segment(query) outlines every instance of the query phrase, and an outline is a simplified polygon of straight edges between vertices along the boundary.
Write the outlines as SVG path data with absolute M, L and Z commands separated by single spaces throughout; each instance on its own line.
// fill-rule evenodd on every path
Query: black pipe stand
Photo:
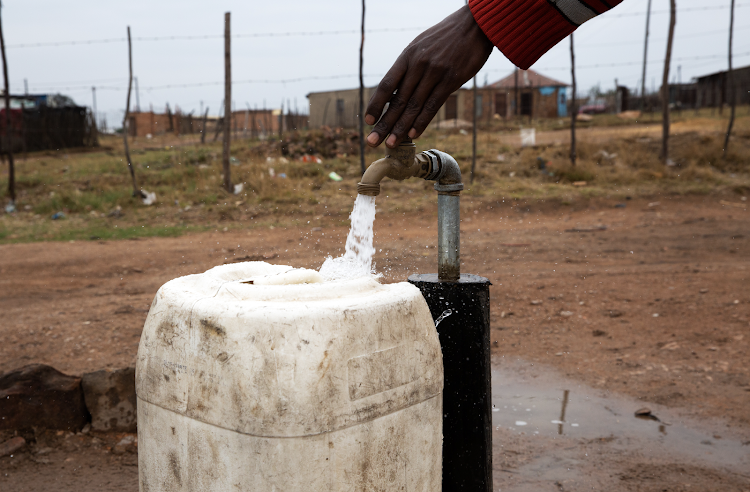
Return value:
M 462 274 L 458 282 L 440 282 L 436 274 L 411 275 L 408 280 L 420 289 L 435 321 L 443 316 L 437 327 L 442 350 L 444 370 L 443 415 L 443 461 L 442 492 L 492 492 L 492 448 L 490 340 L 489 292 L 490 280 L 476 275 Z

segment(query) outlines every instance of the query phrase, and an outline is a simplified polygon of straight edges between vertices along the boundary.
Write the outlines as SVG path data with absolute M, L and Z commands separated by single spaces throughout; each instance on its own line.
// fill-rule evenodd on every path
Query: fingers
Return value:
M 424 132 L 428 125 L 437 114 L 440 109 L 450 95 L 450 92 L 434 91 L 427 99 L 419 115 L 415 118 L 411 128 L 408 133 L 409 138 L 416 139 Z
M 413 119 L 418 113 L 419 109 L 414 107 L 415 101 L 412 97 L 417 86 L 422 78 L 423 69 L 418 66 L 410 66 L 407 74 L 402 80 L 396 93 L 390 99 L 387 111 L 383 115 L 373 129 L 372 133 L 368 135 L 367 142 L 372 146 L 377 146 L 388 136 L 386 143 L 388 147 L 396 147 L 405 134 L 408 128 L 399 128 L 397 133 L 393 133 L 396 130 L 395 126 L 406 110 L 410 110 Z
M 373 126 L 380 117 L 386 104 L 391 98 L 394 92 L 398 87 L 408 67 L 407 62 L 402 53 L 381 81 L 373 95 L 371 97 L 366 110 L 365 117 L 365 123 Z
M 424 106 L 425 102 L 431 100 L 431 95 L 436 85 L 440 85 L 441 76 L 437 74 L 428 72 L 421 80 L 406 104 L 402 112 L 393 126 L 386 141 L 386 145 L 391 148 L 395 147 L 407 136 L 411 137 L 413 123 L 424 110 Z

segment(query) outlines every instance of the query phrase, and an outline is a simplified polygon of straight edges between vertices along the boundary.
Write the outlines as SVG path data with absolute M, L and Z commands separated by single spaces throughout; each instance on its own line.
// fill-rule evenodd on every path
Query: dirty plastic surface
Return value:
M 418 289 L 407 283 L 381 285 L 371 275 L 348 281 L 320 282 L 316 272 L 295 271 L 290 267 L 249 261 L 214 268 L 205 273 L 176 279 L 159 288 L 145 324 L 137 356 L 136 389 L 138 400 L 139 464 L 141 490 L 265 490 L 338 490 L 341 483 L 355 490 L 440 490 L 443 367 L 437 333 L 429 310 Z

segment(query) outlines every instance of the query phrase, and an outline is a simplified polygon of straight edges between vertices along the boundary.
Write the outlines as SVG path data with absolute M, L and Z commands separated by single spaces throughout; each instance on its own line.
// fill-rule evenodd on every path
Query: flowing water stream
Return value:
M 374 196 L 358 195 L 355 201 L 353 210 L 350 216 L 351 224 L 345 247 L 345 254 L 337 258 L 328 257 L 320 268 L 319 272 L 327 281 L 352 279 L 368 275 L 373 273 L 372 258 L 375 251 L 373 244 L 373 225 L 376 213 Z

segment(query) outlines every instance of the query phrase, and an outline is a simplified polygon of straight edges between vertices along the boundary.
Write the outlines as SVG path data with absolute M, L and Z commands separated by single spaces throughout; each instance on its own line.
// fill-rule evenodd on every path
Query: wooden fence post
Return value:
M 15 191 L 15 172 L 12 148 L 11 132 L 10 98 L 9 89 L 7 59 L 6 59 L 4 39 L 2 28 L 1 15 L 0 16 L 0 49 L 2 53 L 3 72 L 5 95 L 4 93 L 5 111 L 5 122 L 6 126 L 5 131 L 5 152 L 8 158 L 9 166 L 8 194 L 10 198 L 10 209 L 15 209 L 16 194 Z M 2 4 L 0 1 L 0 12 L 2 8 Z
M 362 0 L 361 31 L 361 39 L 359 57 L 359 81 L 360 85 L 359 90 L 359 126 L 359 139 L 360 159 L 361 173 L 364 174 L 366 168 L 365 159 L 364 123 L 364 91 L 363 68 L 363 54 L 365 38 L 365 0 Z
M 202 120 L 201 139 L 201 144 L 205 144 L 205 138 L 207 127 L 207 118 L 209 109 L 207 106 Z
M 231 34 L 230 27 L 231 13 L 226 11 L 225 16 L 225 56 L 224 54 L 225 68 L 224 125 L 223 154 L 223 159 L 224 187 L 229 193 L 233 193 L 233 189 L 230 172 L 230 154 L 231 132 L 231 84 Z
M 661 157 L 665 164 L 668 162 L 669 154 L 668 148 L 670 120 L 669 119 L 670 115 L 669 110 L 669 92 L 668 79 L 676 20 L 676 4 L 675 0 L 670 0 L 670 22 L 667 47 L 662 84 L 662 95 L 663 127 L 662 146 Z
M 127 163 L 131 177 L 133 190 L 131 195 L 134 197 L 141 197 L 145 198 L 145 194 L 138 189 L 134 169 L 129 151 L 128 141 L 129 125 L 129 112 L 133 78 L 132 71 L 132 48 L 130 26 L 127 27 L 128 45 L 129 69 L 129 79 L 126 104 L 123 122 L 123 133 L 124 149 Z
M 570 37 L 571 72 L 572 78 L 572 89 L 571 112 L 571 148 L 570 157 L 572 166 L 576 165 L 577 156 L 576 147 L 576 120 L 577 116 L 576 93 L 577 86 L 576 85 L 575 64 L 574 45 L 574 34 L 571 32 Z
M 646 88 L 645 84 L 646 80 L 647 58 L 648 47 L 649 29 L 650 22 L 651 4 L 651 0 L 648 0 L 646 20 L 646 25 L 644 43 L 643 68 L 642 70 L 641 93 L 641 106 L 640 108 L 641 112 L 644 112 L 646 108 Z
M 730 24 L 729 37 L 729 44 L 728 59 L 729 63 L 728 68 L 729 85 L 731 108 L 730 117 L 725 139 L 723 151 L 724 157 L 726 157 L 730 138 L 735 117 L 736 105 L 736 90 L 734 82 L 734 75 L 732 71 L 732 52 L 733 36 L 734 16 L 735 0 L 731 0 Z
M 473 110 L 472 121 L 472 163 L 470 173 L 470 184 L 473 184 L 475 172 L 477 149 L 477 79 L 476 74 L 473 79 L 473 87 L 472 92 L 473 102 L 472 106 Z

